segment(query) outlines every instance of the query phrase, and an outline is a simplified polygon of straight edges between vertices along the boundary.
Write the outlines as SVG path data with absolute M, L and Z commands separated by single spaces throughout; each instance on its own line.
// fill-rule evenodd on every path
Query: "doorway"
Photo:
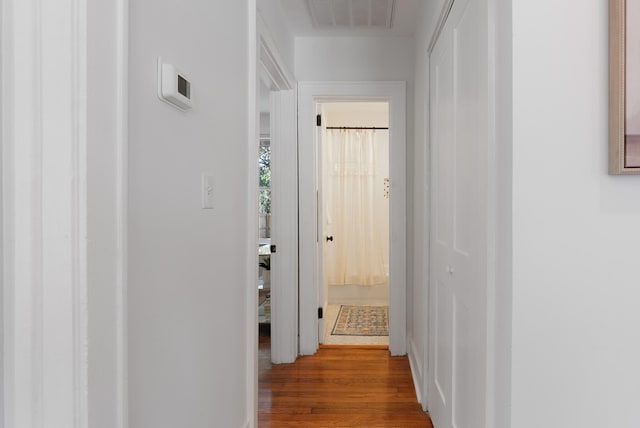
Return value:
M 406 343 L 406 159 L 406 86 L 404 82 L 301 82 L 298 86 L 298 113 L 299 135 L 298 147 L 299 177 L 299 246 L 300 298 L 300 355 L 310 355 L 316 352 L 324 336 L 326 320 L 324 316 L 326 312 L 323 273 L 324 268 L 323 259 L 326 238 L 322 225 L 322 183 L 320 169 L 322 162 L 318 134 L 322 128 L 317 121 L 320 106 L 329 103 L 379 102 L 388 104 L 389 134 L 389 290 L 388 296 L 389 314 L 389 349 L 392 355 L 403 355 L 407 354 Z
M 271 256 L 270 251 L 271 235 L 271 154 L 270 111 L 270 89 L 263 80 L 261 80 L 259 94 L 259 132 L 260 130 L 258 153 L 258 179 L 259 183 L 258 196 L 259 221 L 258 226 L 258 265 L 259 269 L 258 290 L 258 329 L 260 342 L 270 337 L 271 331 Z M 270 360 L 270 349 L 268 355 Z
M 268 158 L 268 177 L 257 181 L 260 209 L 264 214 L 259 222 L 258 259 L 259 273 L 257 287 L 267 290 L 265 283 L 269 283 L 268 292 L 263 291 L 261 296 L 268 300 L 270 307 L 258 308 L 259 319 L 266 320 L 269 313 L 270 353 L 271 362 L 278 364 L 294 362 L 298 353 L 297 329 L 298 307 L 298 274 L 297 251 L 298 241 L 297 226 L 297 197 L 296 100 L 295 79 L 284 65 L 262 21 L 258 19 L 259 65 L 256 86 L 262 94 L 262 106 L 256 109 L 257 117 L 261 117 L 260 152 Z
M 320 333 L 319 342 L 326 345 L 389 345 L 389 106 L 387 102 L 326 102 L 318 105 L 322 120 L 319 135 L 319 199 L 321 207 L 322 285 L 321 293 L 324 310 L 324 331 Z

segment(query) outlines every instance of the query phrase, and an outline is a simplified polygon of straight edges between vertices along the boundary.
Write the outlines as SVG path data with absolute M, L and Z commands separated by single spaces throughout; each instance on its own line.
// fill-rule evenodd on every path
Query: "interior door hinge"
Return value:
M 318 319 L 323 319 L 323 309 L 324 308 L 320 307 L 318 309 Z
M 320 114 L 319 113 L 316 117 L 316 125 L 318 126 L 322 126 L 322 119 Z

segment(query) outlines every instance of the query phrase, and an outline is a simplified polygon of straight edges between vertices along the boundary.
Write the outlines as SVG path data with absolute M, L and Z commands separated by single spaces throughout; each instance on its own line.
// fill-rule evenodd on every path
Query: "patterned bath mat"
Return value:
M 369 336 L 389 336 L 389 310 L 388 306 L 363 306 L 341 305 L 336 321 L 331 334 L 336 335 Z

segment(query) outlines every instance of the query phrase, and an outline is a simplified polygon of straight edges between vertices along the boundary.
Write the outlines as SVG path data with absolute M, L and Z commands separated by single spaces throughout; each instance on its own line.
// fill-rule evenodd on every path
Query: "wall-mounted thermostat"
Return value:
M 172 64 L 163 63 L 162 58 L 158 56 L 158 95 L 161 100 L 166 102 L 181 110 L 185 111 L 191 109 L 192 105 L 191 83 L 185 75 Z

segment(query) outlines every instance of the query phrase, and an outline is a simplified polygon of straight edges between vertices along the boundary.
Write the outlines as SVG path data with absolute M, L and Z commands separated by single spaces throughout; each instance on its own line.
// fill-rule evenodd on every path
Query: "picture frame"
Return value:
M 640 174 L 640 25 L 627 25 L 628 22 L 640 22 L 640 0 L 609 0 L 609 175 L 623 175 Z

